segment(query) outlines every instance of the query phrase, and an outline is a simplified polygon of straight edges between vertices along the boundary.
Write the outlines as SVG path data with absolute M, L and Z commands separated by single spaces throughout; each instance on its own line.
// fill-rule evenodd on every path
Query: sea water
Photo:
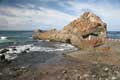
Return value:
M 5 48 L 9 50 L 8 52 L 4 53 L 5 54 L 5 58 L 9 60 L 16 60 L 16 63 L 26 64 L 30 63 L 34 64 L 33 63 L 41 62 L 45 62 L 45 61 L 50 59 L 51 60 L 50 58 L 53 58 L 57 53 L 57 55 L 65 52 L 73 51 L 77 50 L 77 48 L 69 44 L 57 42 L 52 42 L 48 40 L 34 40 L 32 39 L 32 35 L 33 31 L 0 31 L 0 50 L 4 49 Z M 114 38 L 120 39 L 120 32 L 118 31 L 110 31 L 108 32 L 108 36 L 109 38 L 113 38 L 116 39 Z M 26 49 L 27 51 L 24 54 L 24 52 Z M 12 49 L 16 48 L 15 49 L 15 50 Z
M 58 42 L 52 42 L 48 40 L 36 40 L 32 39 L 32 33 L 34 32 L 30 31 L 0 31 L 0 50 L 6 49 L 10 50 L 5 53 L 3 54 L 5 54 L 5 58 L 9 60 L 13 60 L 17 61 L 16 63 L 22 64 L 26 64 L 31 63 L 31 64 L 39 62 L 40 64 L 40 62 L 44 62 L 49 59 L 52 58 L 57 55 L 66 52 L 77 50 L 77 48 L 69 44 Z M 26 51 L 26 52 L 23 51 L 27 50 Z

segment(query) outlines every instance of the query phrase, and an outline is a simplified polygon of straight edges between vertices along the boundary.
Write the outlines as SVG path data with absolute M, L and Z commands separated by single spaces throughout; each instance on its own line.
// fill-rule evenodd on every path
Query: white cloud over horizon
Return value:
M 61 1 L 55 0 L 51 0 L 56 3 L 49 3 L 51 2 L 46 0 L 42 2 L 44 2 L 44 6 L 43 7 L 41 2 L 39 6 L 34 4 L 30 3 L 23 4 L 15 3 L 17 6 L 4 5 L 0 6 L 0 30 L 32 30 L 40 28 L 41 29 L 48 29 L 55 28 L 60 29 L 62 28 L 71 21 L 80 16 L 83 12 L 87 11 L 91 11 L 101 17 L 102 20 L 108 24 L 108 29 L 109 31 L 116 30 L 120 30 L 120 21 L 119 23 L 120 15 L 120 6 L 114 6 L 113 3 L 105 1 L 106 0 L 101 0 L 101 2 L 97 3 L 97 0 L 87 1 L 81 2 L 83 1 L 75 0 L 68 0 L 63 2 Z M 39 0 L 41 1 L 43 0 Z M 119 4 L 118 2 L 117 4 Z M 57 7 L 56 5 L 57 3 Z M 51 6 L 52 5 L 54 6 Z
M 59 26 L 58 30 L 59 29 L 61 29 L 60 26 L 64 26 L 67 23 L 74 19 L 75 17 L 70 15 L 56 10 L 45 8 L 39 7 L 39 10 L 22 8 L 21 10 L 21 8 L 11 7 L 5 7 L 7 8 L 3 7 L 5 8 L 0 7 L 0 10 L 7 14 L 10 14 L 8 15 L 0 15 L 1 18 L 0 19 L 2 25 L 11 26 L 10 29 L 13 28 L 15 30 L 16 30 L 15 27 L 17 26 L 19 30 L 26 29 L 30 30 L 32 29 L 28 29 L 32 24 L 33 26 L 33 27 L 40 28 L 44 29 L 45 26 L 46 29 L 50 29 L 52 27 Z M 7 21 L 5 23 L 3 20 L 3 19 Z M 13 15 L 14 16 L 9 16 L 9 15 Z M 9 29 L 8 27 L 7 29 Z M 32 28 L 34 29 L 36 28 Z M 25 27 L 27 28 L 24 28 Z

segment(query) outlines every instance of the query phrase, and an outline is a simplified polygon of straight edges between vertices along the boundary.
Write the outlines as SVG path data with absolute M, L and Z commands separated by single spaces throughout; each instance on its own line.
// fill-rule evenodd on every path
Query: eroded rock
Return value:
M 58 31 L 55 29 L 49 31 L 45 31 L 39 30 L 39 31 L 34 33 L 33 36 L 34 39 L 38 39 L 47 40 L 59 41 L 69 43 L 80 48 L 86 49 L 87 48 L 93 47 L 97 47 L 103 44 L 104 43 L 104 39 L 107 35 L 106 34 L 106 25 L 99 17 L 94 14 L 90 12 L 86 12 L 79 18 L 78 18 L 70 23 L 68 25 L 64 26 L 63 30 L 59 31 Z

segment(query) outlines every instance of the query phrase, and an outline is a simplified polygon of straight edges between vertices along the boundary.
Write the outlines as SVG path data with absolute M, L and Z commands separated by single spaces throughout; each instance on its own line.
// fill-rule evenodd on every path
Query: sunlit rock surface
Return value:
M 75 20 L 69 23 L 68 25 L 64 26 L 63 30 L 59 31 L 55 30 L 57 29 L 48 30 L 50 31 L 45 31 L 39 30 L 34 32 L 33 35 L 33 39 L 51 40 L 56 41 L 64 42 L 69 43 L 80 48 L 87 49 L 85 48 L 93 47 L 97 47 L 103 44 L 104 44 L 104 39 L 106 36 L 106 25 L 99 17 L 94 14 L 90 12 L 85 12 L 85 13 Z

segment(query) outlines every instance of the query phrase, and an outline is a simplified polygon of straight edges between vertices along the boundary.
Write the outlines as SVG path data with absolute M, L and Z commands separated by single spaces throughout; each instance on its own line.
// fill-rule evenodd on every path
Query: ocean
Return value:
M 77 48 L 71 45 L 66 43 L 56 42 L 51 42 L 48 40 L 33 40 L 32 37 L 32 33 L 34 32 L 30 31 L 0 31 L 0 50 L 6 49 L 10 50 L 8 52 L 4 53 L 6 59 L 10 60 L 14 60 L 16 63 L 24 65 L 22 64 L 28 64 L 41 63 L 53 61 L 54 61 L 55 63 L 56 59 L 54 60 L 55 57 L 53 56 L 67 52 L 73 51 L 77 50 Z M 109 30 L 108 35 L 109 38 L 120 39 L 120 32 L 118 31 L 110 31 Z
M 1 50 L 5 49 L 10 50 L 5 53 L 4 54 L 6 59 L 11 60 L 13 60 L 15 63 L 19 64 L 23 64 L 21 65 L 26 64 L 43 63 L 53 61 L 55 62 L 56 60 L 56 59 L 54 60 L 54 58 L 60 54 L 65 53 L 63 52 L 68 52 L 77 50 L 77 48 L 69 44 L 58 42 L 52 42 L 48 40 L 33 40 L 32 37 L 32 33 L 34 32 L 30 31 L 0 31 L 0 50 Z

